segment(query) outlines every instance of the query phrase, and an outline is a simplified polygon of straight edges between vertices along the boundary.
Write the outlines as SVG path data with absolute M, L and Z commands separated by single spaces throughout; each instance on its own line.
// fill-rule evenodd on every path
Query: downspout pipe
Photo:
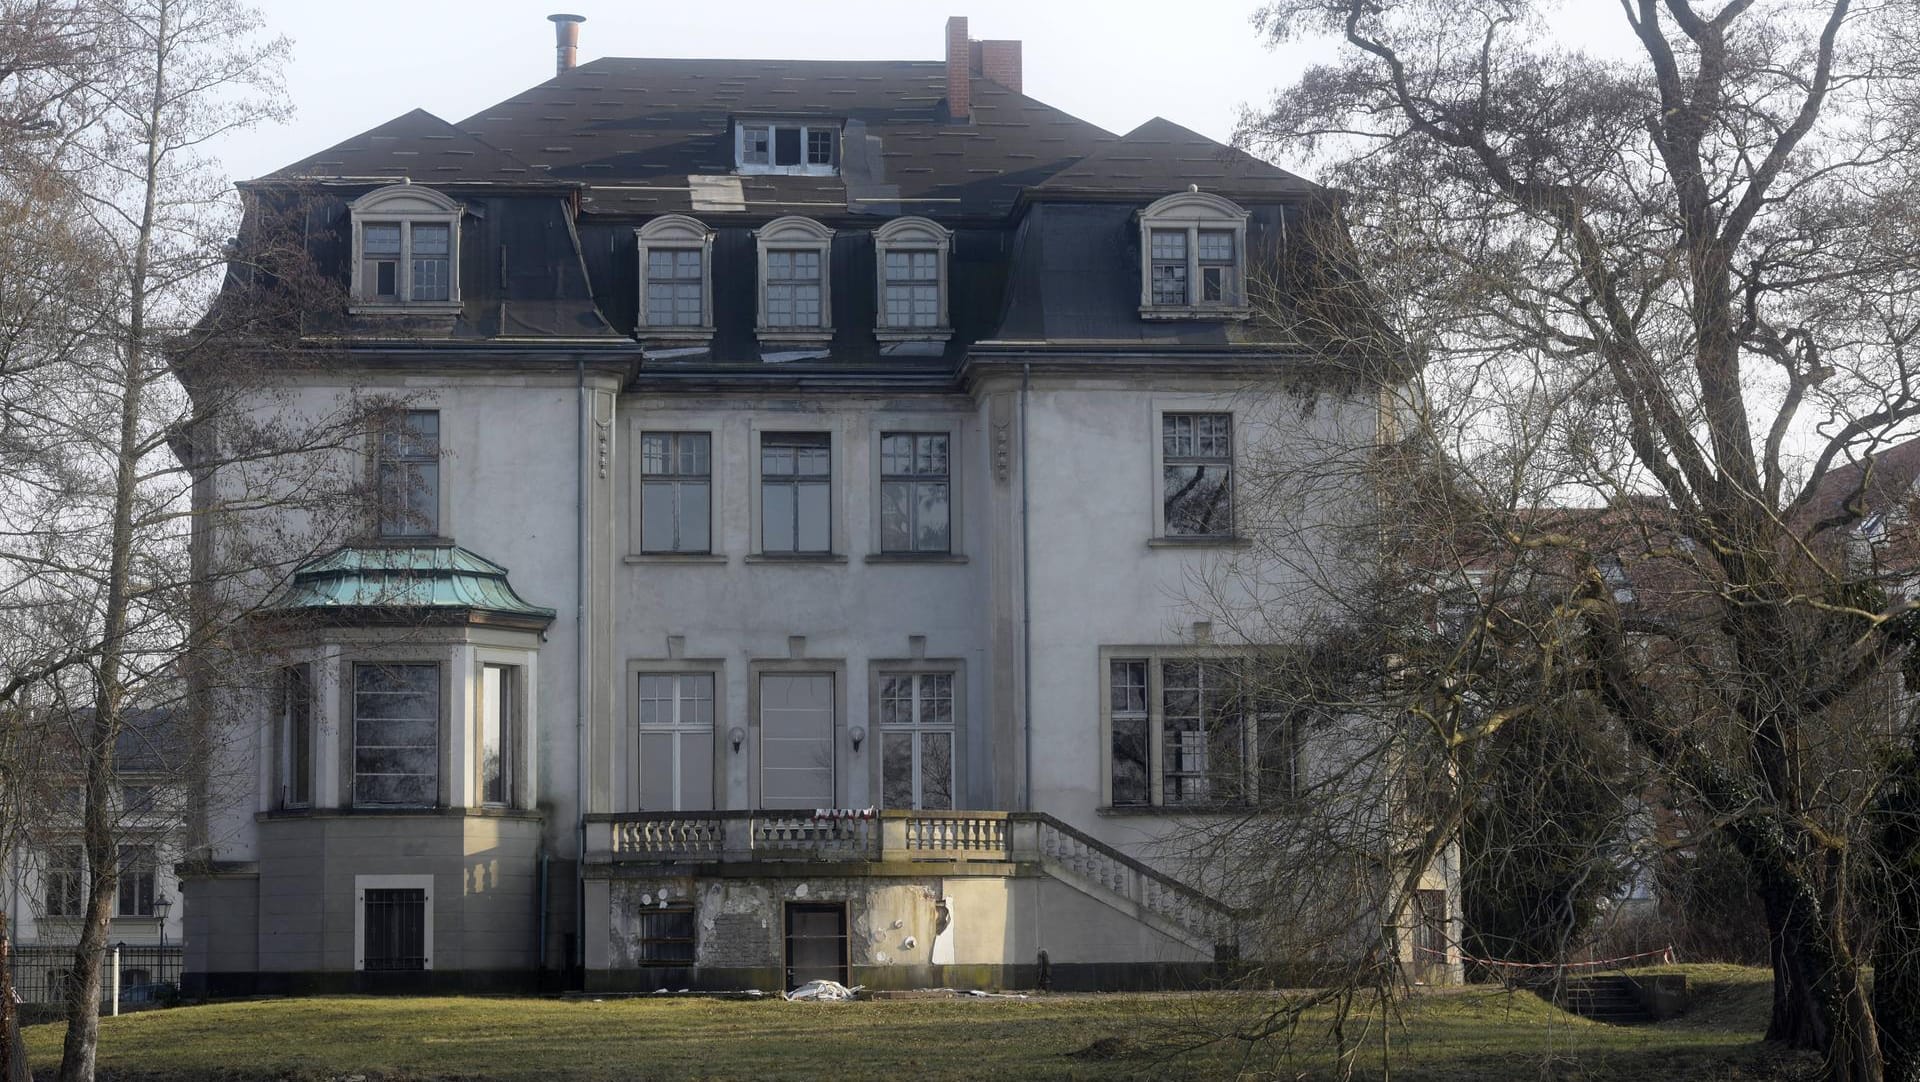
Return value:
M 584 889 L 585 821 L 587 798 L 585 745 L 587 698 L 589 686 L 589 654 L 586 638 L 586 577 L 588 569 L 588 512 L 586 496 L 586 452 L 590 405 L 584 377 L 584 358 L 576 358 L 578 413 L 576 431 L 576 608 L 575 616 L 576 690 L 575 746 L 576 758 L 576 853 L 574 862 L 575 898 L 575 948 L 570 962 L 583 973 L 585 953 L 585 893 Z
M 1019 412 L 1021 517 L 1022 619 L 1022 701 L 1024 753 L 1021 810 L 1033 811 L 1032 787 L 1033 761 L 1032 651 L 1031 636 L 1032 628 L 1028 465 L 1029 457 L 1027 417 L 1031 370 L 1030 362 L 1023 362 Z

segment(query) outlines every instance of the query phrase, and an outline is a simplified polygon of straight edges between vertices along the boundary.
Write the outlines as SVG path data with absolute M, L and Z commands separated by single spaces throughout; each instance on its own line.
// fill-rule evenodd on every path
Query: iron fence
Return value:
M 104 1009 L 111 1010 L 114 993 L 114 963 L 117 951 L 119 963 L 119 1001 L 122 1009 L 168 1002 L 176 998 L 182 970 L 182 949 L 176 946 L 125 945 L 106 948 L 101 971 L 101 1002 Z M 11 953 L 12 984 L 22 1006 L 56 1008 L 63 1005 L 74 974 L 75 954 L 72 946 L 13 946 Z

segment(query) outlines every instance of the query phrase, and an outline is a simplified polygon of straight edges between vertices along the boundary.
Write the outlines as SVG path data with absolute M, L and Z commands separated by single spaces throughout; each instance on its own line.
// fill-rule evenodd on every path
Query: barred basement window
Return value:
M 363 891 L 363 970 L 368 971 L 421 971 L 427 969 L 426 918 L 427 892 L 420 888 L 370 888 Z
M 635 941 L 635 961 L 642 965 L 665 966 L 691 966 L 695 960 L 695 931 L 694 912 L 691 907 L 671 907 L 663 909 L 647 909 L 639 911 Z

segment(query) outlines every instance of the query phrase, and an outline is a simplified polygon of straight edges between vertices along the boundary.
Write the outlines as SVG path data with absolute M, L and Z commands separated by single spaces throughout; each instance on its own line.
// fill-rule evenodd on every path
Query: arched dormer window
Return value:
M 1150 319 L 1240 319 L 1249 315 L 1245 284 L 1247 211 L 1221 196 L 1200 192 L 1196 187 L 1157 200 L 1140 215 L 1141 245 L 1141 316 Z
M 461 205 L 436 190 L 403 182 L 370 192 L 349 204 L 353 231 L 352 310 L 356 312 L 455 312 L 461 303 L 458 277 Z
M 830 254 L 833 231 L 811 219 L 798 216 L 782 217 L 753 232 L 758 246 L 758 311 L 756 333 L 762 341 L 797 342 L 824 342 L 832 338 Z
M 711 256 L 714 233 L 704 223 L 687 215 L 671 214 L 654 219 L 636 230 L 640 282 L 639 337 L 705 342 L 714 334 L 712 307 Z
M 952 232 L 936 223 L 918 216 L 892 219 L 874 232 L 877 271 L 877 338 L 882 341 L 923 340 L 945 340 L 952 334 L 948 302 L 948 261 Z

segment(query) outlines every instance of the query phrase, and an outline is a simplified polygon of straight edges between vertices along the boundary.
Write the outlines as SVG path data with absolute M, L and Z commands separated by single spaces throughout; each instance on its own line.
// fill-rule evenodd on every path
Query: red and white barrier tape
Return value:
M 1488 959 L 1475 958 L 1461 954 L 1457 960 L 1485 965 L 1515 968 L 1551 969 L 1568 969 L 1584 967 L 1604 967 L 1641 959 L 1658 957 L 1663 964 L 1674 964 L 1674 949 L 1669 945 L 1663 949 L 1613 958 L 1581 962 L 1547 963 L 1525 963 Z M 1415 950 L 1443 958 L 1448 958 L 1448 952 L 1415 945 Z

